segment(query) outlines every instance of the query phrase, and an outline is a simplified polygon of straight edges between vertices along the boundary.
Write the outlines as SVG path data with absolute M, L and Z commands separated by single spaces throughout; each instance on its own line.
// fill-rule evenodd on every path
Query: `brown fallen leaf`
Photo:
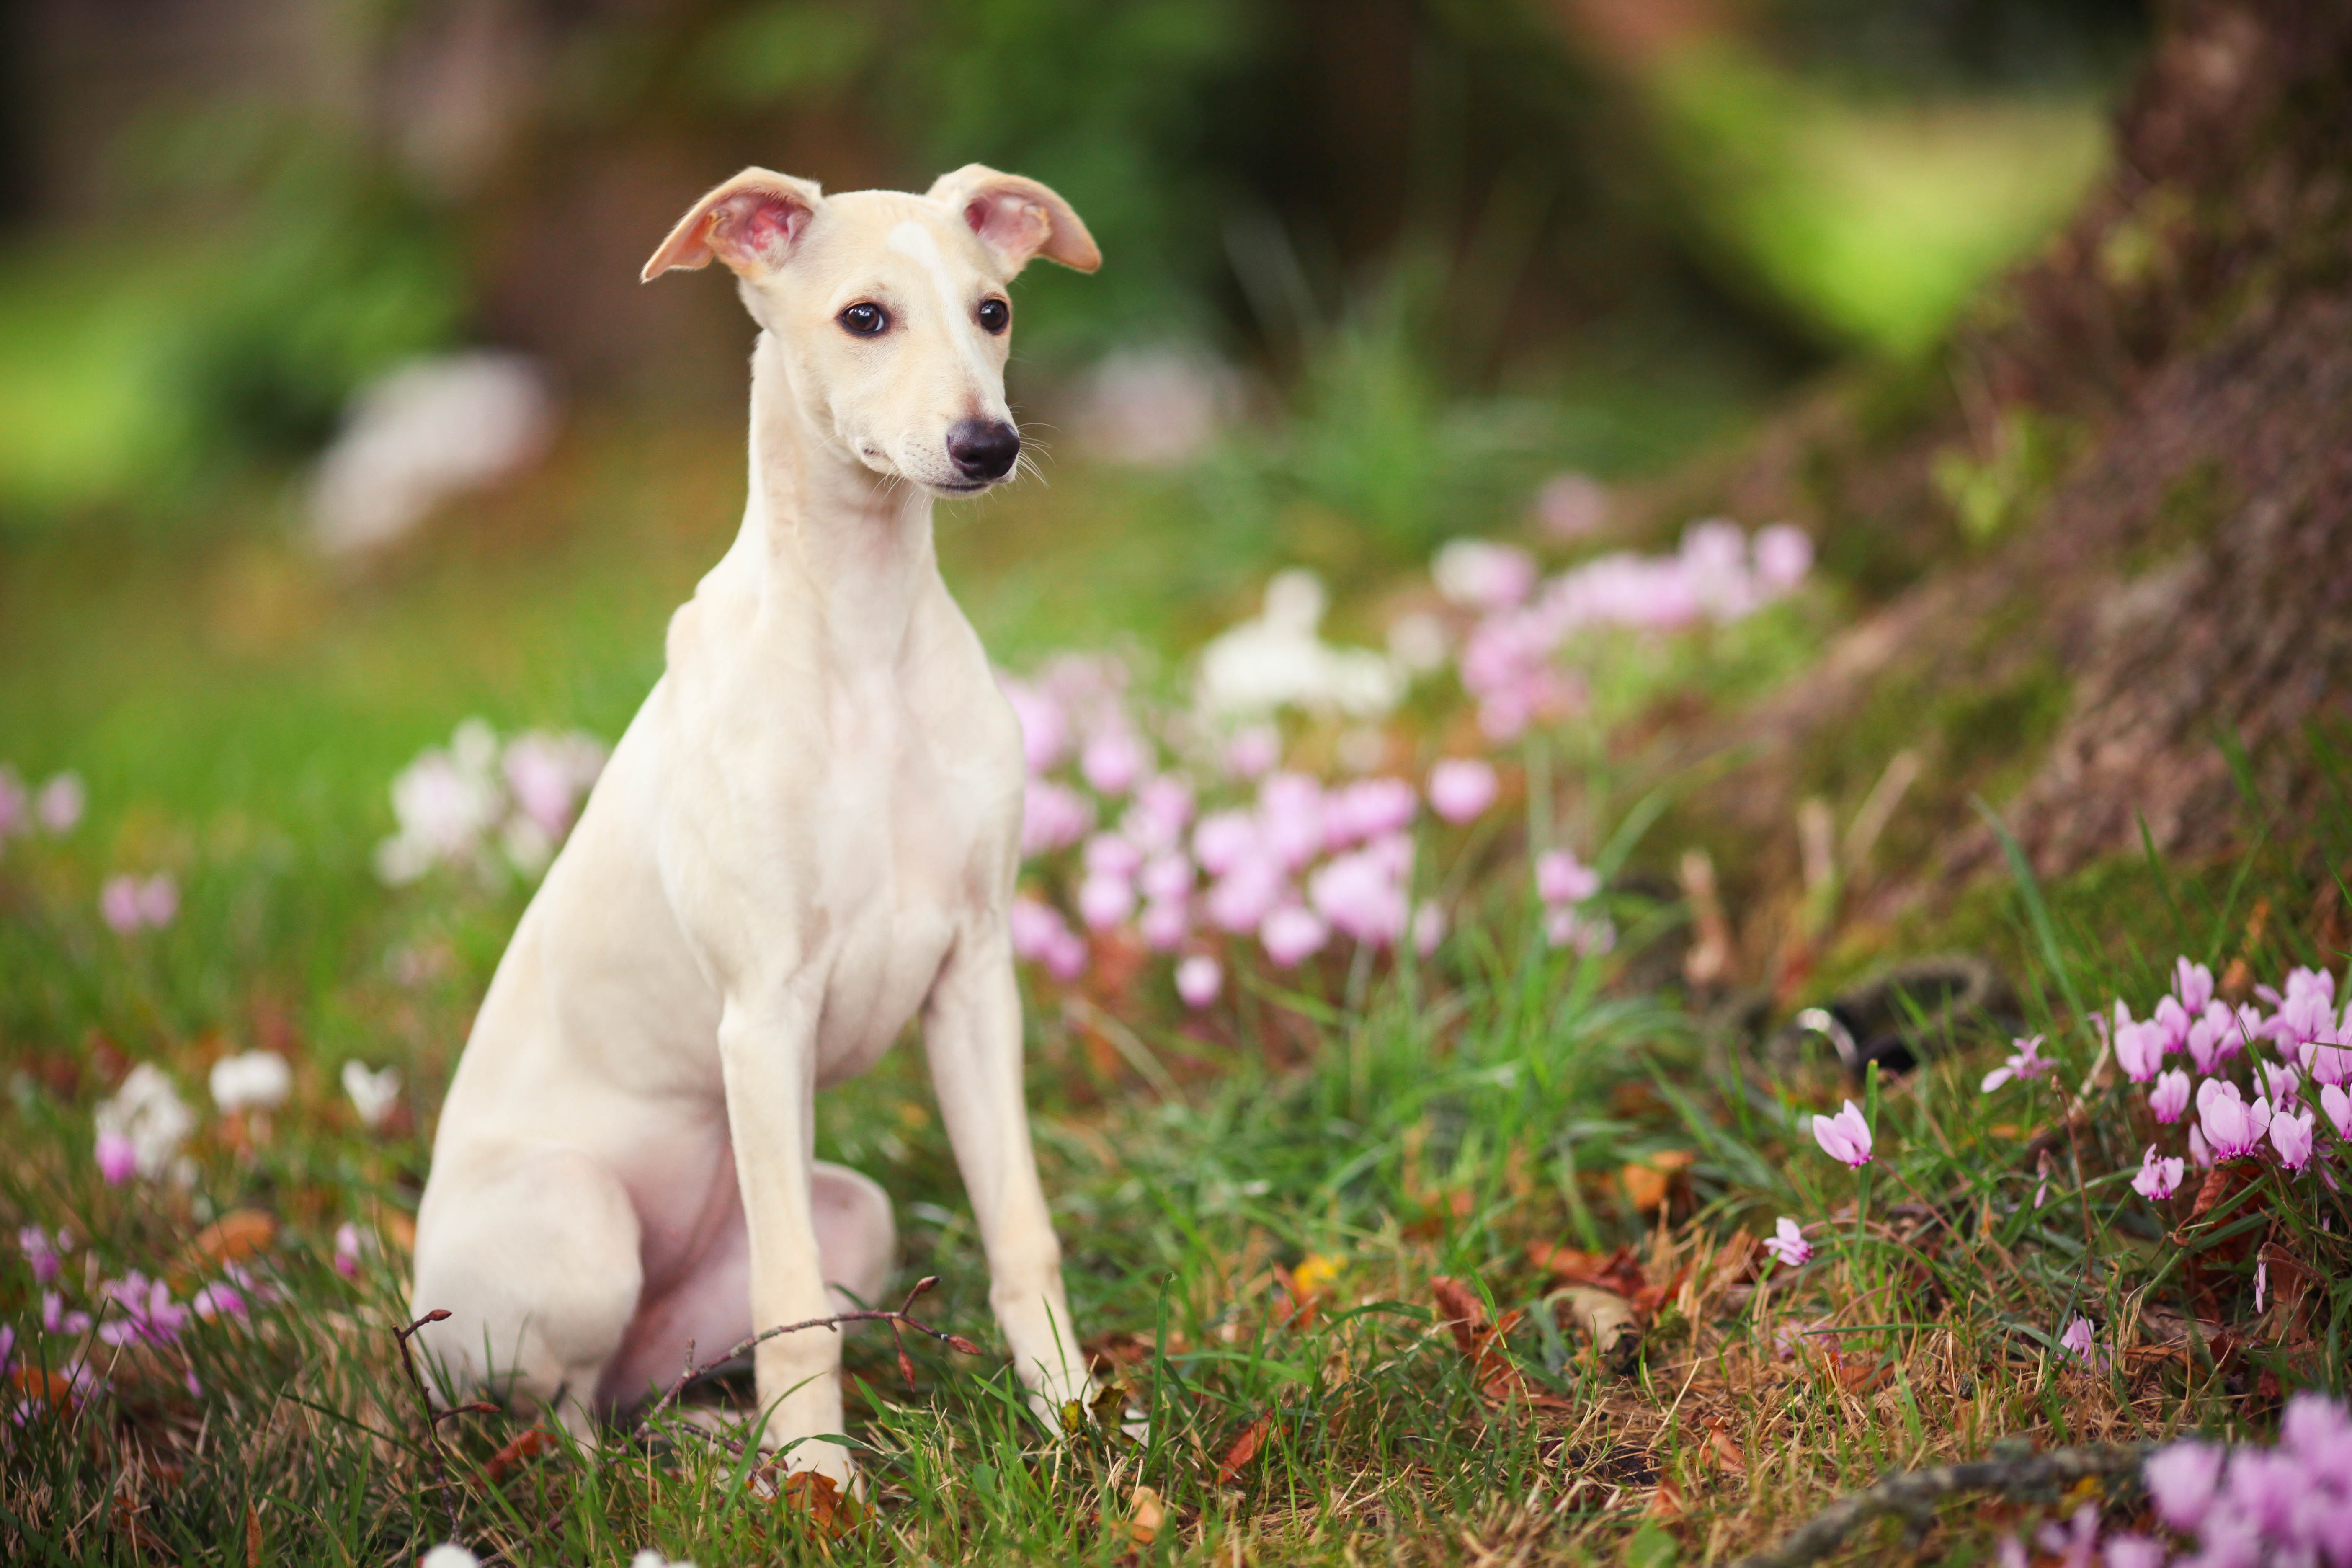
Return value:
M 491 1484 L 499 1483 L 532 1458 L 552 1450 L 556 1445 L 554 1436 L 546 1429 L 535 1426 L 525 1430 L 499 1449 L 485 1464 L 485 1472 Z
M 1563 1283 L 1597 1287 L 1630 1299 L 1647 1285 L 1645 1271 L 1629 1247 L 1607 1255 L 1589 1253 L 1537 1242 L 1527 1249 L 1531 1262 L 1546 1269 Z
M 1722 1417 L 1708 1417 L 1706 1423 L 1707 1434 L 1707 1451 L 1719 1462 L 1735 1474 L 1745 1474 L 1748 1468 L 1746 1456 L 1737 1442 L 1727 1434 Z
M 1664 1207 L 1671 1196 L 1677 1178 L 1695 1163 L 1695 1152 L 1685 1150 L 1664 1150 L 1622 1165 L 1619 1177 L 1635 1211 L 1646 1214 Z
M 1510 1358 L 1504 1342 L 1507 1335 L 1525 1316 L 1518 1309 L 1507 1313 L 1499 1322 L 1489 1323 L 1482 1300 L 1469 1286 L 1446 1277 L 1432 1277 L 1431 1284 L 1440 1314 L 1463 1355 L 1471 1363 L 1473 1374 L 1483 1394 L 1498 1400 L 1528 1393 L 1524 1373 Z
M 1651 1517 L 1664 1522 L 1671 1522 L 1679 1519 L 1685 1511 L 1685 1504 L 1679 1490 L 1669 1479 L 1661 1478 L 1646 1510 Z
M 1228 1447 L 1221 1462 L 1216 1483 L 1221 1486 L 1233 1484 L 1243 1470 L 1255 1459 L 1272 1426 L 1272 1412 L 1258 1415 L 1245 1426 Z
M 1133 1489 L 1123 1529 L 1128 1538 L 1137 1546 L 1148 1546 L 1153 1542 L 1165 1519 L 1164 1502 L 1158 1492 L 1150 1487 L 1139 1485 Z
M 863 1526 L 867 1513 L 856 1499 L 844 1494 L 832 1478 L 809 1469 L 792 1473 L 783 1482 L 779 1502 L 789 1513 L 803 1516 L 824 1540 L 835 1540 Z
M 260 1568 L 263 1554 L 264 1536 L 259 1515 L 256 1508 L 248 1503 L 245 1516 L 245 1542 L 247 1568 Z
M 247 1208 L 231 1211 L 206 1226 L 193 1238 L 182 1254 L 181 1267 L 219 1266 L 241 1262 L 266 1249 L 275 1238 L 278 1223 L 272 1215 L 258 1209 Z

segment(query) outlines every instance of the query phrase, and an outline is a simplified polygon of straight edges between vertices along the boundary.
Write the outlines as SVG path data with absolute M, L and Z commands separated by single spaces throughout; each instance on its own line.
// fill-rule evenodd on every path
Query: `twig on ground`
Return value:
M 940 1331 L 914 1320 L 908 1314 L 916 1300 L 937 1285 L 938 1276 L 927 1276 L 916 1281 L 898 1309 L 853 1311 L 771 1328 L 746 1338 L 712 1362 L 698 1366 L 693 1363 L 690 1345 L 688 1366 L 636 1424 L 633 1435 L 642 1435 L 676 1401 L 689 1383 L 772 1338 L 813 1328 L 837 1328 L 843 1324 L 860 1321 L 889 1322 L 897 1347 L 899 1368 L 910 1389 L 915 1385 L 912 1363 L 904 1348 L 903 1331 L 910 1329 L 931 1337 L 965 1354 L 980 1355 L 982 1348 L 964 1337 Z
M 1840 1499 L 1770 1549 L 1742 1558 L 1733 1568 L 1801 1568 L 1828 1554 L 1861 1522 L 1890 1512 L 1916 1516 L 1950 1493 L 1971 1490 L 2021 1491 L 2092 1478 L 2136 1473 L 2149 1450 L 2147 1445 L 2074 1447 L 2021 1458 L 1995 1458 L 1887 1475 L 1871 1487 Z
M 434 1310 L 394 1331 L 406 1375 L 416 1394 L 425 1418 L 425 1443 L 436 1473 L 437 1488 L 448 1516 L 451 1541 L 457 1539 L 460 1524 L 459 1510 L 438 1435 L 438 1419 L 432 1409 L 429 1394 L 416 1366 L 409 1342 L 412 1335 L 427 1324 L 446 1320 L 453 1314 L 447 1310 Z

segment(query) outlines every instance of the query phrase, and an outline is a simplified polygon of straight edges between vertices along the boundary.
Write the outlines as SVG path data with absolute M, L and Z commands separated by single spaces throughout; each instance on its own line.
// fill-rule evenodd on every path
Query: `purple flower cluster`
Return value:
M 1412 893 L 1423 794 L 1407 778 L 1377 773 L 1333 783 L 1282 765 L 1280 733 L 1270 724 L 1250 725 L 1213 748 L 1174 717 L 1139 714 L 1124 668 L 1108 658 L 1062 657 L 1027 679 L 999 677 L 1020 723 L 1027 768 L 1022 848 L 1045 892 L 1025 892 L 1011 908 L 1008 932 L 1016 955 L 1066 983 L 1084 974 L 1093 952 L 1087 933 L 1127 933 L 1150 951 L 1173 956 L 1179 994 L 1189 1005 L 1205 1006 L 1223 990 L 1223 969 L 1209 951 L 1232 939 L 1253 940 L 1268 964 L 1291 969 L 1340 939 L 1375 950 L 1433 951 L 1446 927 L 1443 910 Z M 1426 805 L 1444 822 L 1466 825 L 1491 810 L 1500 793 L 1494 766 L 1480 758 L 1441 761 L 1427 780 Z
M 1673 555 L 1648 557 L 1620 552 L 1600 556 L 1539 583 L 1531 560 L 1507 547 L 1465 540 L 1448 546 L 1436 563 L 1437 585 L 1454 602 L 1481 614 L 1461 649 L 1459 670 L 1464 688 L 1475 701 L 1483 731 L 1495 741 L 1513 740 L 1537 721 L 1570 712 L 1580 703 L 1581 685 L 1556 658 L 1562 647 L 1580 631 L 1606 627 L 1664 630 L 1738 620 L 1796 588 L 1811 568 L 1812 545 L 1802 531 L 1783 523 L 1760 530 L 1753 540 L 1729 521 L 1711 520 L 1692 524 Z
M 2324 972 L 2300 967 L 2286 975 L 2284 989 L 2255 987 L 2265 1008 L 2217 1000 L 2210 970 L 2184 957 L 2176 962 L 2174 985 L 2146 1019 L 2135 1020 L 2124 1002 L 2116 1002 L 2108 1040 L 2128 1079 L 2147 1085 L 2146 1102 L 2154 1121 L 2169 1126 L 2188 1120 L 2184 1161 L 2149 1146 L 2133 1187 L 2146 1196 L 2160 1200 L 2177 1192 L 2188 1164 L 2201 1169 L 2232 1160 L 2264 1159 L 2292 1175 L 2314 1170 L 2325 1133 L 2336 1143 L 2352 1136 L 2352 1009 L 2336 1010 L 2335 977 Z M 2176 1055 L 2187 1058 L 2186 1067 L 2167 1064 Z M 2243 1069 L 2244 1085 L 2228 1074 Z
M 54 836 L 65 835 L 79 823 L 86 808 L 86 792 L 79 775 L 69 771 L 55 774 L 36 789 L 28 788 L 15 769 L 0 763 L 0 847 L 11 837 L 37 830 Z
M 2198 1439 L 2175 1442 L 2148 1458 L 2142 1475 L 2155 1512 L 2164 1525 L 2194 1542 L 2194 1551 L 2177 1555 L 2163 1542 L 2133 1536 L 2108 1541 L 2107 1563 L 2154 1568 L 2171 1561 L 2188 1568 L 2254 1568 L 2266 1564 L 2326 1564 L 2330 1568 L 2352 1568 L 2352 1415 L 2340 1401 L 2305 1391 L 2287 1402 L 2278 1443 L 2273 1448 L 2228 1447 Z

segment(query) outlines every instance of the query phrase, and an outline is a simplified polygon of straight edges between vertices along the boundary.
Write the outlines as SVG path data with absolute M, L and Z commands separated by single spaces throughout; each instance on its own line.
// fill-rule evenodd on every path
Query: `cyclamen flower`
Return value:
M 1289 969 L 1321 949 L 1328 940 L 1329 929 L 1314 912 L 1295 904 L 1274 910 L 1264 919 L 1259 931 L 1259 941 L 1269 960 L 1279 968 Z
M 285 1102 L 291 1089 L 290 1068 L 283 1056 L 266 1050 L 257 1050 L 222 1058 L 210 1070 L 208 1085 L 217 1106 L 224 1113 L 272 1109 Z
M 1444 821 L 1456 825 L 1466 823 L 1484 814 L 1493 804 L 1499 791 L 1496 772 L 1490 764 L 1477 759 L 1451 759 L 1436 763 L 1428 780 L 1428 798 L 1433 811 Z
M 1015 898 L 1006 911 L 1009 943 L 1017 957 L 1040 963 L 1053 978 L 1067 982 L 1084 971 L 1087 957 L 1087 942 L 1071 931 L 1060 911 L 1030 897 Z
M 2300 1172 L 2308 1164 L 2314 1147 L 2314 1114 L 2308 1108 L 2294 1114 L 2283 1109 L 2270 1118 L 2267 1130 L 2269 1138 L 2283 1167 L 2292 1172 Z
M 2044 1039 L 2042 1035 L 2013 1040 L 2016 1048 L 2001 1066 L 1988 1073 L 1980 1082 L 1980 1092 L 1990 1093 L 2012 1079 L 2026 1082 L 2038 1078 L 2049 1071 L 2054 1065 L 2038 1055 Z
M 2135 1191 L 2149 1200 L 2160 1202 L 2173 1196 L 2185 1174 L 2185 1162 L 2179 1157 L 2159 1158 L 2156 1145 L 2150 1143 L 2145 1151 L 2142 1168 L 2131 1184 Z
M 1856 1169 L 1872 1161 L 1874 1145 L 1873 1133 L 1858 1107 L 1849 1099 L 1836 1116 L 1814 1115 L 1811 1125 L 1815 1139 L 1825 1152 Z
M 1207 1006 L 1222 991 L 1223 976 L 1221 964 L 1214 957 L 1204 954 L 1193 954 L 1177 964 L 1174 978 L 1176 991 L 1187 1006 L 1196 1009 Z
M 2162 1058 L 2169 1046 L 2163 1027 L 2152 1021 L 2132 1022 L 2126 1016 L 2119 1018 L 2112 1037 L 2116 1058 L 2132 1082 L 2146 1082 L 2155 1078 L 2162 1066 Z
M 2327 1085 L 2319 1091 L 2319 1102 L 2339 1138 L 2352 1139 L 2352 1095 L 2338 1086 Z
M 51 777 L 39 790 L 34 804 L 34 815 L 45 830 L 56 836 L 69 832 L 79 821 L 85 810 L 86 792 L 79 773 L 65 772 Z
M 2095 1365 L 2095 1327 L 2087 1318 L 2078 1314 L 2072 1319 L 2059 1338 L 2058 1344 L 2062 1352 L 2086 1365 Z
M 1083 837 L 1094 822 L 1093 807 L 1076 792 L 1065 785 L 1047 780 L 1032 779 L 1024 789 L 1021 849 L 1024 858 L 1063 848 Z
M 2199 1126 L 2214 1161 L 2226 1161 L 2249 1155 L 2260 1145 L 2273 1114 L 2267 1100 L 2258 1099 L 2249 1105 L 2242 1100 L 2237 1086 L 2225 1080 L 2208 1079 L 2198 1089 L 2197 1099 L 2200 1113 Z
M 1080 770 L 1089 785 L 1104 795 L 1123 795 L 1132 789 L 1152 766 L 1150 747 L 1129 728 L 1108 728 L 1089 738 L 1081 754 Z
M 1424 958 L 1433 954 L 1446 932 L 1448 922 L 1444 910 L 1433 901 L 1424 900 L 1416 907 L 1412 915 L 1410 931 L 1411 940 L 1415 952 Z
M 396 1104 L 403 1079 L 398 1068 L 391 1066 L 373 1070 L 355 1059 L 344 1063 L 340 1079 L 363 1126 L 373 1130 L 382 1127 Z
M 1814 1249 L 1804 1238 L 1797 1222 L 1790 1216 L 1780 1216 L 1777 1222 L 1775 1235 L 1763 1240 L 1762 1246 L 1784 1266 L 1791 1268 L 1801 1267 L 1812 1258 Z
M 58 1279 L 61 1267 L 61 1253 L 70 1246 L 69 1238 L 62 1232 L 54 1244 L 43 1227 L 27 1226 L 18 1231 L 18 1244 L 37 1285 L 47 1285 Z
M 2176 1068 L 2158 1075 L 2148 1095 L 2149 1110 L 2159 1123 L 2170 1124 L 2179 1121 L 2190 1100 L 2191 1085 L 2188 1073 Z
M 175 882 L 168 875 L 159 874 L 142 879 L 120 874 L 108 879 L 100 889 L 100 907 L 102 919 L 117 934 L 129 935 L 142 929 L 159 929 L 170 924 L 176 914 L 180 899 Z
M 1555 906 L 1582 902 L 1600 891 L 1601 880 L 1598 873 L 1580 862 L 1572 852 L 1556 849 L 1538 857 L 1534 869 L 1539 899 L 1547 905 Z
M 332 1262 L 336 1271 L 348 1279 L 357 1279 L 363 1237 L 355 1224 L 346 1221 L 340 1226 L 334 1237 Z
M 2210 968 L 2200 963 L 2194 963 L 2185 955 L 2176 958 L 2173 993 L 2187 1010 L 2192 1014 L 2203 1012 L 2214 998 L 2214 980 Z
M 169 1077 L 153 1063 L 142 1063 L 131 1070 L 115 1094 L 96 1108 L 97 1155 L 101 1172 L 110 1183 L 118 1183 L 134 1173 L 151 1178 L 161 1176 L 173 1168 L 182 1142 L 194 1129 L 194 1116 L 179 1097 Z

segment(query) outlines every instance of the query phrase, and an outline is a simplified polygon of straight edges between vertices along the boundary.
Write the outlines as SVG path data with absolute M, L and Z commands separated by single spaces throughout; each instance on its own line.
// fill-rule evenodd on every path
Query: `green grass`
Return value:
M 1590 963 L 1541 947 L 1517 832 L 1432 842 L 1473 894 L 1435 959 L 1393 968 L 1331 959 L 1194 1018 L 1149 985 L 1090 995 L 1150 1057 L 1148 1077 L 1043 986 L 1030 995 L 1031 1101 L 1078 1319 L 1150 1415 L 1140 1445 L 1091 1426 L 1066 1440 L 1030 1421 L 996 1349 L 976 1234 L 913 1051 L 823 1101 L 819 1152 L 877 1175 L 898 1205 L 903 1278 L 940 1277 L 916 1315 L 982 1342 L 978 1359 L 915 1342 L 916 1389 L 900 1384 L 887 1333 L 850 1331 L 851 1426 L 875 1490 L 872 1523 L 828 1542 L 701 1438 L 540 1455 L 493 1484 L 482 1466 L 525 1426 L 507 1413 L 451 1418 L 443 1490 L 391 1338 L 434 1106 L 525 891 L 445 875 L 387 892 L 367 869 L 391 773 L 466 713 L 615 732 L 656 670 L 662 619 L 730 533 L 740 479 L 720 435 L 583 440 L 530 492 L 481 505 L 366 580 L 334 581 L 258 531 L 127 551 L 100 537 L 26 545 L 0 563 L 0 735 L 22 769 L 80 768 L 95 805 L 69 837 L 12 839 L 0 854 L 0 1037 L 10 1091 L 0 1223 L 73 1229 L 69 1284 L 186 1261 L 196 1231 L 231 1210 L 269 1213 L 281 1300 L 106 1363 L 110 1394 L 4 1431 L 0 1551 L 11 1563 L 397 1563 L 451 1532 L 514 1563 L 620 1562 L 648 1544 L 709 1567 L 741 1563 L 1661 1563 L 1728 1560 L 1885 1468 L 1983 1453 L 1996 1439 L 2143 1441 L 2187 1427 L 2259 1431 L 2286 1389 L 2342 1384 L 2347 1226 L 2341 1201 L 2265 1174 L 2175 1240 L 2126 1185 L 2146 1131 L 2117 1086 L 2054 1152 L 2046 1204 L 2027 1141 L 2061 1121 L 2053 1090 L 1975 1091 L 2002 1040 L 1940 1039 L 1922 1072 L 1853 1086 L 1822 1059 L 1775 1078 L 1757 1044 L 1630 980 L 1681 915 L 1624 898 L 1625 948 Z M 2079 1083 L 2096 1048 L 2076 1011 L 2122 994 L 2144 1012 L 2177 950 L 2273 978 L 2287 962 L 2327 961 L 2337 836 L 2204 868 L 2122 862 L 2057 888 L 1988 890 L 1937 931 L 2009 959 L 2027 1017 Z M 1123 637 L 1162 664 L 1248 599 L 1258 562 L 1199 549 L 1182 486 L 1071 469 L 944 523 L 941 548 L 962 599 L 1005 662 Z M 262 1045 L 298 1063 L 296 1094 L 265 1132 L 200 1110 L 194 1184 L 102 1185 L 90 1163 L 90 1108 L 131 1061 L 161 1060 L 196 1103 L 209 1060 Z M 1624 1247 L 1657 1292 L 1634 1358 L 1603 1355 L 1530 1248 Z M 1713 651 L 1669 650 L 1652 680 L 1732 702 L 1785 675 L 1818 633 L 1793 606 Z M 1843 1560 L 1990 1561 L 1994 1536 L 2056 1501 L 1951 1504 L 1916 1538 L 1864 1531 Z M 181 875 L 184 909 L 169 930 L 125 940 L 99 922 L 95 891 L 110 871 L 162 867 Z M 1465 1281 L 1501 1317 L 1516 1394 L 1501 1399 L 1433 1313 L 1436 1277 Z M 2255 1232 L 2322 1279 L 2297 1337 L 2250 1311 Z M 1603 761 L 1578 761 L 1546 805 L 1602 843 L 1638 811 Z M 408 1108 L 380 1134 L 359 1128 L 334 1079 L 350 1057 L 404 1068 Z M 1804 1116 L 1864 1099 L 1882 1151 L 1861 1182 L 1814 1148 Z M 1796 1274 L 1750 1270 L 1744 1241 L 1786 1213 L 1816 1226 L 1817 1261 Z M 2078 1309 L 2123 1355 L 2104 1375 L 2061 1366 L 2049 1341 Z M 0 1318 L 49 1354 L 29 1271 L 0 1255 Z M 2227 1326 L 2234 1343 L 2168 1345 L 2147 1324 L 2185 1306 Z M 354 1281 L 331 1268 L 332 1236 L 348 1220 L 383 1239 Z M 1148 1546 L 1123 1530 L 1140 1484 L 1168 1510 Z M 1664 1213 L 1635 1207 L 1643 1163 L 1671 1173 Z M 1325 1281 L 1303 1321 L 1283 1271 Z

